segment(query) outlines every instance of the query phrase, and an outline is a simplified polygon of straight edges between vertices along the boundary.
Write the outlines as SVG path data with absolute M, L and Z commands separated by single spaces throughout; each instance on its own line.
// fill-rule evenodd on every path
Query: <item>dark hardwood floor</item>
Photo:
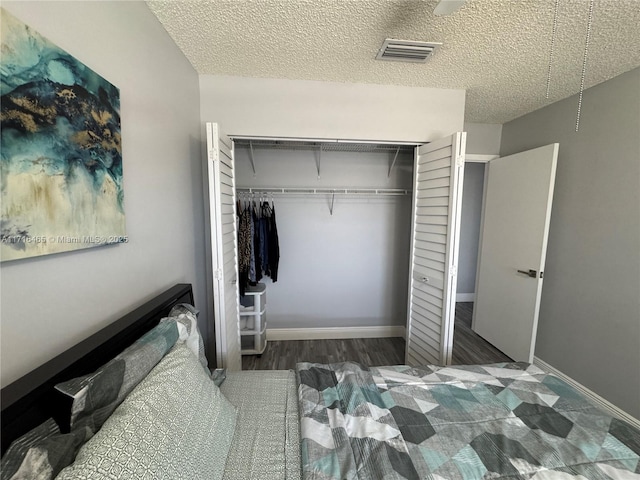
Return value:
M 471 330 L 471 323 L 473 312 L 473 302 L 457 302 L 456 307 L 454 333 L 454 342 L 452 358 L 452 364 L 456 365 L 477 364 L 495 363 L 499 362 L 512 361 L 512 359 Z
M 401 337 L 389 338 L 340 339 L 320 340 L 269 341 L 262 355 L 243 356 L 242 360 L 243 370 L 294 369 L 297 362 L 333 363 L 347 361 L 353 361 L 371 366 L 396 365 L 405 363 L 405 341 Z M 479 364 L 512 361 L 508 357 L 470 330 L 473 302 L 465 302 L 456 304 L 456 315 L 452 364 Z

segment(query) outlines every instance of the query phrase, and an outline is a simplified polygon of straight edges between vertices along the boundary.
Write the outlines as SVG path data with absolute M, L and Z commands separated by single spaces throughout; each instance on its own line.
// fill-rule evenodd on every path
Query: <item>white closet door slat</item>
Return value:
M 441 168 L 428 171 L 424 172 L 425 173 L 420 174 L 422 178 L 422 181 L 434 181 L 437 179 L 445 178 L 448 179 L 450 175 L 450 165 L 446 168 Z M 429 185 L 426 182 L 425 185 Z
M 415 157 L 413 213 L 411 251 L 411 264 L 407 332 L 406 361 L 409 365 L 422 364 L 450 364 L 453 343 L 453 325 L 454 321 L 461 200 L 466 134 L 458 132 L 452 136 L 417 147 Z
M 447 197 L 448 193 L 448 187 L 441 187 L 439 188 L 434 188 L 425 190 L 421 190 L 419 196 L 418 194 L 418 198 L 441 197 Z
M 442 308 L 439 306 L 422 299 L 415 296 L 415 304 L 428 311 L 438 316 L 442 316 Z M 442 298 L 436 300 L 441 303 Z
M 416 248 L 424 249 L 436 252 L 446 254 L 446 247 L 444 244 L 434 243 L 429 241 L 424 233 L 416 232 L 414 236 L 415 236 L 416 240 L 420 241 L 419 245 L 416 246 Z
M 428 345 L 432 348 L 437 351 L 439 344 L 439 333 L 431 330 L 424 325 L 416 321 L 416 330 L 419 330 L 423 335 L 420 336 L 419 340 L 421 340 L 424 344 Z
M 224 195 L 230 197 L 235 197 L 234 188 L 232 185 L 227 185 L 218 181 L 218 187 L 220 190 L 222 195 Z
M 416 205 L 420 209 L 420 215 L 426 215 L 443 216 L 448 220 L 448 208 L 440 206 L 430 206 L 427 199 L 422 198 L 418 198 Z
M 221 208 L 222 214 L 226 216 L 227 215 L 235 216 L 235 209 L 233 205 L 233 203 L 222 203 Z
M 415 328 L 428 337 L 434 340 L 438 340 L 440 336 L 440 330 L 434 329 L 432 325 L 420 321 L 420 316 L 415 319 Z M 433 316 L 430 312 L 426 312 L 426 315 Z
M 439 160 L 436 160 L 429 162 L 422 163 L 418 168 L 418 172 L 421 173 L 443 168 L 450 168 L 450 163 L 449 156 L 448 153 L 445 157 Z
M 447 207 L 449 203 L 449 201 L 448 197 L 440 196 L 436 197 L 425 197 L 422 202 L 425 207 L 430 207 L 443 206 Z
M 426 190 L 431 188 L 444 187 L 448 187 L 450 184 L 450 176 L 443 176 L 445 177 L 431 178 L 421 184 L 417 189 L 418 191 L 422 190 Z
M 445 245 L 447 240 L 447 235 L 439 235 L 430 233 L 425 231 L 428 227 L 428 225 L 422 224 L 416 224 L 415 229 L 416 233 L 421 233 L 424 242 L 428 242 L 436 244 L 441 244 Z
M 447 229 L 447 225 L 436 224 L 425 222 L 416 223 L 416 230 L 421 232 L 435 235 L 444 237 L 443 240 L 446 240 Z
M 422 165 L 426 163 L 430 163 L 442 159 L 447 159 L 452 157 L 452 145 L 433 146 L 439 142 L 438 141 L 423 145 L 417 148 L 428 146 L 428 148 L 423 150 L 420 154 L 417 163 L 418 165 Z M 448 139 L 442 139 L 447 141 Z
M 422 258 L 429 259 L 441 262 L 445 262 L 445 255 L 441 253 L 437 252 L 433 252 L 433 251 L 422 248 L 415 248 L 415 255 Z
M 438 215 L 431 215 L 420 213 L 420 210 L 424 207 L 418 207 L 418 215 L 415 220 L 419 223 L 427 223 L 439 225 L 447 225 L 447 217 Z
M 427 268 L 444 273 L 443 268 L 443 262 L 440 262 L 424 258 L 416 255 L 415 260 L 416 264 L 421 266 Z

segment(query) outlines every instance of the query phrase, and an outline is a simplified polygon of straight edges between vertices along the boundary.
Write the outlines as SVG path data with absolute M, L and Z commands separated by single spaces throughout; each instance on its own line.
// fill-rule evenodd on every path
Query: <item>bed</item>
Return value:
M 335 364 L 299 363 L 295 371 L 209 371 L 196 324 L 191 285 L 177 285 L 2 390 L 2 479 L 165 478 L 245 480 L 418 479 L 535 478 L 640 479 L 640 430 L 594 407 L 569 385 L 532 365 L 519 363 L 446 367 L 436 366 L 407 366 L 369 367 L 350 362 Z

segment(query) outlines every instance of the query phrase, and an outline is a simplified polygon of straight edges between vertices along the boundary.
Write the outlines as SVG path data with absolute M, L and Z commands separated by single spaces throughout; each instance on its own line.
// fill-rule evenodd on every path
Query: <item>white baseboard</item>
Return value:
M 640 429 L 640 420 L 637 419 L 614 405 L 605 399 L 578 382 L 537 357 L 534 357 L 533 364 L 545 371 L 560 378 L 577 390 L 597 406 L 601 408 L 611 415 L 621 419 Z
M 405 326 L 371 326 L 369 327 L 335 327 L 313 328 L 279 328 L 267 329 L 267 340 L 304 340 L 327 339 L 367 338 L 405 337 Z
M 475 293 L 457 293 L 456 296 L 456 302 L 474 302 L 475 300 Z

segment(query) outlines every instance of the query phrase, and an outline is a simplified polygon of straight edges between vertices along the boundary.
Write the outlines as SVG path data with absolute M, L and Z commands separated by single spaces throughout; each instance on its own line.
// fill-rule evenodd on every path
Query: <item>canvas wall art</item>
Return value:
M 127 241 L 125 226 L 119 89 L 69 54 L 46 39 L 1 8 L 1 35 L 0 91 L 1 97 L 1 177 L 0 260 L 6 261 Z

